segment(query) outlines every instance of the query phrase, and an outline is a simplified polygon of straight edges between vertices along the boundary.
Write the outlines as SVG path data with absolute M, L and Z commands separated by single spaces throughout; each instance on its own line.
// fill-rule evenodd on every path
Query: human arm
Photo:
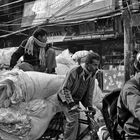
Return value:
M 22 42 L 17 50 L 12 54 L 10 62 L 10 68 L 13 68 L 17 63 L 17 62 L 19 59 L 24 53 L 24 45 L 27 43 L 25 41 L 27 40 L 24 41 Z
M 71 107 L 75 106 L 75 104 L 71 94 L 71 91 L 73 87 L 73 85 L 75 82 L 75 78 L 77 74 L 76 75 L 76 71 L 74 67 L 72 70 L 68 72 L 62 85 L 58 93 L 58 97 L 60 98 L 61 102 L 70 108 L 73 108 Z

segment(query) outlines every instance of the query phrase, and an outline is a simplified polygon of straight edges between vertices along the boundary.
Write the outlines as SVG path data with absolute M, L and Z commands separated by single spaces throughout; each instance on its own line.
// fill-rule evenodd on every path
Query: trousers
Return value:
M 78 121 L 80 114 L 78 112 L 74 111 L 69 112 L 69 111 L 68 107 L 62 104 L 58 99 L 57 95 L 56 94 L 51 97 L 51 102 L 53 102 L 55 107 L 58 113 L 59 112 L 63 112 L 66 118 L 66 120 L 64 128 L 64 140 L 76 140 L 78 129 L 79 124 L 78 126 Z

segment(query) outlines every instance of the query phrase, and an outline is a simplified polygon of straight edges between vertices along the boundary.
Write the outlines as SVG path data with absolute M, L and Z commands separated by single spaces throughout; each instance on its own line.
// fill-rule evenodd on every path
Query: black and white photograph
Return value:
M 0 0 L 0 140 L 140 140 L 140 0 Z

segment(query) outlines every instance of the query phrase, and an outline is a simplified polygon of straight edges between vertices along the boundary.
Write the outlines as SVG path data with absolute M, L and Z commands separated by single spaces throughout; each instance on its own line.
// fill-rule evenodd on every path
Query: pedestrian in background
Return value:
M 55 74 L 56 73 L 55 69 L 57 65 L 56 64 L 56 56 L 55 51 L 52 47 L 52 46 L 51 42 L 50 44 L 46 44 L 46 49 L 45 47 L 46 51 L 46 55 L 45 53 L 46 61 L 46 73 L 54 73 Z

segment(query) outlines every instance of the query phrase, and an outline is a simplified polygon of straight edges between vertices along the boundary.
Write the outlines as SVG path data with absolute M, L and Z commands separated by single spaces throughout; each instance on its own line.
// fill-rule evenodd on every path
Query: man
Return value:
M 98 69 L 100 58 L 98 54 L 94 52 L 89 52 L 86 58 L 84 65 L 80 66 L 77 66 L 71 69 L 67 74 L 63 84 L 62 85 L 57 95 L 61 108 L 64 113 L 66 117 L 66 123 L 64 135 L 64 140 L 76 140 L 77 133 L 78 127 L 78 119 L 79 115 L 77 112 L 80 100 L 82 104 L 90 110 L 94 111 L 95 113 L 95 109 L 92 106 L 92 101 L 94 86 L 96 72 Z
M 117 104 L 118 110 L 118 117 L 120 126 L 122 127 L 125 133 L 125 140 L 140 140 L 140 53 L 138 53 L 135 60 L 134 65 L 136 72 L 134 76 L 129 80 L 126 82 L 120 94 L 118 101 L 118 106 Z
M 52 47 L 52 44 L 47 44 L 46 47 L 46 56 L 45 54 L 46 58 L 46 72 L 49 73 L 56 73 L 56 69 L 55 71 L 56 65 L 56 56 L 55 51 Z
M 50 54 L 52 56 L 46 59 L 46 48 L 49 49 L 45 46 L 47 46 L 46 42 L 47 40 L 47 32 L 46 30 L 42 28 L 38 28 L 33 32 L 32 36 L 22 42 L 19 47 L 13 54 L 11 57 L 10 66 L 12 69 L 17 63 L 17 62 L 22 55 L 24 60 L 21 64 L 16 65 L 20 68 L 19 69 L 26 71 L 37 71 L 44 72 L 46 68 L 47 63 L 50 61 L 49 63 L 55 63 L 56 65 L 56 62 L 51 62 L 53 61 L 51 60 L 55 61 L 55 51 L 51 51 L 48 55 L 47 58 Z M 46 69 L 49 69 L 49 73 L 53 71 L 51 70 L 53 69 L 57 66 L 53 64 L 54 68 L 48 68 Z M 54 58 L 50 60 L 48 59 L 54 57 Z

